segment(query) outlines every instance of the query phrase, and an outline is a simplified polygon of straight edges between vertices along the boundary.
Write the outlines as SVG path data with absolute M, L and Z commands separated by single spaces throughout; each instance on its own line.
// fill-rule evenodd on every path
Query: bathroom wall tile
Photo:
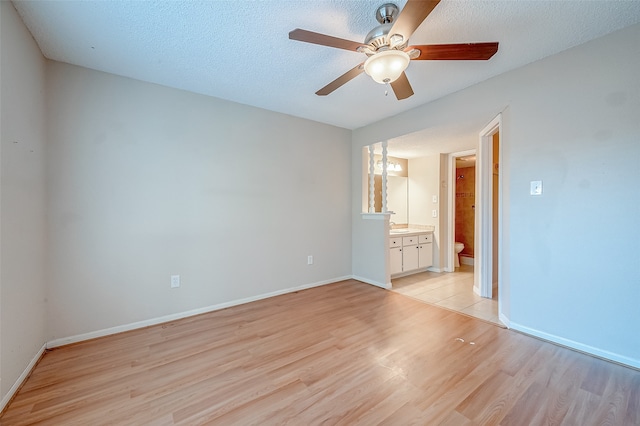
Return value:
M 462 254 L 474 257 L 474 237 L 475 215 L 475 167 L 456 168 L 456 192 L 455 209 L 456 213 L 455 226 L 456 241 L 462 242 L 465 246 Z

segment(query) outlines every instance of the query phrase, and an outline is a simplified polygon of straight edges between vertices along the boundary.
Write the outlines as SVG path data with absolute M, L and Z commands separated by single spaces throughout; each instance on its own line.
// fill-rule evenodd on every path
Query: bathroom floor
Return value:
M 392 279 L 392 291 L 396 292 L 421 301 L 469 315 L 505 327 L 498 319 L 498 310 L 497 291 L 493 291 L 494 299 L 481 298 L 473 292 L 473 266 L 463 264 L 456 272 L 448 273 L 424 272 L 399 278 Z

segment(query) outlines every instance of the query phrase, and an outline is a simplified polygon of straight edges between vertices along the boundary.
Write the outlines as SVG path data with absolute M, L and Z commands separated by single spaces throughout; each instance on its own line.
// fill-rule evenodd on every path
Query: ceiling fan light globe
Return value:
M 379 52 L 367 59 L 364 64 L 364 71 L 378 83 L 383 84 L 390 83 L 398 79 L 409 65 L 410 59 L 409 55 L 403 51 L 399 50 L 388 50 Z

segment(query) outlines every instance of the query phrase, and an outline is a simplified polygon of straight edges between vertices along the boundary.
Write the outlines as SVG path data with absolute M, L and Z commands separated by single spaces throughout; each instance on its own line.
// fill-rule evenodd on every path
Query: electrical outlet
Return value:
M 171 278 L 171 288 L 176 288 L 180 287 L 180 275 L 172 275 Z
M 438 216 L 438 210 L 434 209 L 432 211 L 432 216 L 433 218 L 437 218 Z
M 309 255 L 307 259 L 307 263 L 308 265 L 312 265 L 314 261 L 312 255 Z

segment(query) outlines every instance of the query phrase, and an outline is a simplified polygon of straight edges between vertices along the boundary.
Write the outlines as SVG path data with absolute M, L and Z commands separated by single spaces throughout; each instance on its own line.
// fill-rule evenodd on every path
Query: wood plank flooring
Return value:
M 352 280 L 346 281 L 155 326 L 59 348 L 46 354 L 0 418 L 1 425 L 188 425 L 209 424 L 232 425 L 379 425 L 640 425 L 640 372 L 563 348 L 463 315 Z

